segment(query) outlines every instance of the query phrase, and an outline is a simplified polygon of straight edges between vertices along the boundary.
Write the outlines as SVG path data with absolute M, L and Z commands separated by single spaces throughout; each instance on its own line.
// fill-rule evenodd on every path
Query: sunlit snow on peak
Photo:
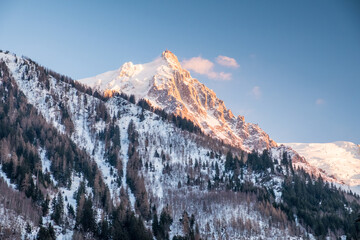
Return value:
M 171 51 L 165 50 L 162 55 L 151 62 L 144 64 L 135 64 L 129 61 L 117 70 L 112 71 L 89 78 L 78 80 L 82 83 L 101 91 L 107 96 L 112 96 L 112 91 L 122 92 L 128 95 L 134 95 L 137 100 L 143 98 L 149 101 L 152 105 L 190 120 L 202 128 L 203 132 L 225 141 L 226 143 L 241 147 L 246 150 L 252 151 L 252 149 L 261 150 L 265 148 L 276 146 L 276 143 L 270 139 L 268 135 L 257 126 L 243 121 L 243 118 L 237 119 L 230 110 L 226 108 L 224 102 L 216 97 L 215 92 L 208 88 L 196 79 L 191 77 L 190 73 L 181 67 L 177 57 Z

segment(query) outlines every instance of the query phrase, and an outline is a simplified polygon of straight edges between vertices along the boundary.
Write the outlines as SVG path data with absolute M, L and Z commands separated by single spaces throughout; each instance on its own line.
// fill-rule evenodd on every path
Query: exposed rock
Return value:
M 134 94 L 137 99 L 143 98 L 149 101 L 149 103 L 155 107 L 163 109 L 168 112 L 176 114 L 193 121 L 196 124 L 207 134 L 248 151 L 256 150 L 261 151 L 266 148 L 276 147 L 277 145 L 257 124 L 246 123 L 243 116 L 235 117 L 231 110 L 227 109 L 223 101 L 217 98 L 215 92 L 208 88 L 196 79 L 191 77 L 190 73 L 186 70 L 182 68 L 176 56 L 171 52 L 167 50 L 163 52 L 161 57 L 149 63 L 135 65 L 130 62 L 124 64 L 120 69 L 102 74 L 91 78 L 81 79 L 79 81 L 92 87 L 101 90 L 109 97 L 109 90 L 113 90 L 129 94 Z

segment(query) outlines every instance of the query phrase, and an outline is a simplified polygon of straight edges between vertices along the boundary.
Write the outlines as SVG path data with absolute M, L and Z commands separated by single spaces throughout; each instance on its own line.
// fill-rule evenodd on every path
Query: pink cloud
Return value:
M 231 80 L 232 76 L 232 74 L 231 73 L 219 72 L 218 75 L 220 78 L 220 79 L 227 80 Z
M 222 80 L 231 80 L 232 76 L 232 74 L 231 73 L 219 72 L 214 71 L 214 63 L 207 59 L 205 59 L 199 56 L 200 57 L 193 57 L 193 58 L 182 61 L 182 67 L 188 70 L 193 71 L 199 74 L 205 75 L 209 78 L 211 79 Z
M 235 59 L 230 57 L 224 56 L 219 55 L 216 59 L 217 63 L 223 66 L 234 68 L 239 68 L 240 66 Z

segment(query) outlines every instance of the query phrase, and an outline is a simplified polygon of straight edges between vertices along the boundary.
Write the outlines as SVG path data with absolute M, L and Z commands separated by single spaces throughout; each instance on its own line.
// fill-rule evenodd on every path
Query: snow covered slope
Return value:
M 60 169 L 70 169 L 69 181 L 64 184 L 56 174 L 57 164 L 65 162 L 73 157 L 52 158 L 50 144 L 45 143 L 52 135 L 39 134 L 39 140 L 44 139 L 45 144 L 34 147 L 38 160 L 39 171 L 49 175 L 50 187 L 43 189 L 49 197 L 49 205 L 54 206 L 56 193 L 62 192 L 67 207 L 64 212 L 65 226 L 53 220 L 52 208 L 42 218 L 42 227 L 53 224 L 58 239 L 77 239 L 82 230 L 75 227 L 76 216 L 81 216 L 81 198 L 77 201 L 77 192 L 84 191 L 81 196 L 92 199 L 96 225 L 106 221 L 115 230 L 117 226 L 124 228 L 122 224 L 115 225 L 112 210 L 117 209 L 135 213 L 148 229 L 152 229 L 155 216 L 160 216 L 163 211 L 169 212 L 173 220 L 168 231 L 169 239 L 177 235 L 189 235 L 189 227 L 201 237 L 209 239 L 301 239 L 314 232 L 311 225 L 295 212 L 289 216 L 280 206 L 287 208 L 295 195 L 292 186 L 292 179 L 306 189 L 312 190 L 317 181 L 304 181 L 301 174 L 295 170 L 301 167 L 314 176 L 321 176 L 328 181 L 333 181 L 289 147 L 281 145 L 277 147 L 261 129 L 254 125 L 246 123 L 234 127 L 235 118 L 214 93 L 189 75 L 187 71 L 182 69 L 175 56 L 165 51 L 162 57 L 149 64 L 139 65 L 125 64 L 126 72 L 109 72 L 105 76 L 122 76 L 113 83 L 113 87 L 128 88 L 127 94 L 135 93 L 137 98 L 146 97 L 154 105 L 189 118 L 201 125 L 205 132 L 217 134 L 210 136 L 183 130 L 166 117 L 147 110 L 122 97 L 104 98 L 97 93 L 65 77 L 44 68 L 29 59 L 0 51 L 0 92 L 6 97 L 0 98 L 0 104 L 16 100 L 16 96 L 22 96 L 28 107 L 33 106 L 26 112 L 36 112 L 57 132 L 74 147 L 82 150 L 81 159 L 74 158 L 74 163 L 83 159 L 78 171 L 69 164 Z M 233 136 L 239 146 L 247 150 L 269 147 L 263 154 L 246 152 L 216 140 L 212 136 L 227 140 Z M 357 205 L 340 198 L 338 208 L 345 220 L 349 219 L 352 209 L 357 210 Z M 319 201 L 324 201 L 324 206 L 328 206 L 328 198 L 321 199 L 322 194 L 316 194 L 313 209 L 317 209 Z M 100 77 L 95 81 L 87 80 L 101 89 L 102 82 Z M 11 183 L 11 177 L 0 171 L 0 177 Z M 8 157 L 6 148 L 0 148 L 7 161 L 16 161 Z M 34 233 L 38 231 L 38 221 L 32 221 Z M 322 191 L 339 197 L 342 193 L 334 191 Z M 336 236 L 344 233 L 340 226 Z M 141 76 L 142 81 L 137 81 L 135 76 Z M 38 178 L 34 171 L 31 179 Z M 13 108 L 11 112 L 16 113 L 18 108 Z M 97 234 L 88 231 L 83 234 Z M 72 215 L 70 209 L 77 210 Z
M 174 222 L 171 226 L 170 239 L 177 234 L 183 235 L 183 228 L 180 220 L 185 210 L 198 219 L 198 232 L 203 235 L 209 234 L 208 239 L 220 239 L 225 233 L 229 239 L 254 238 L 272 239 L 284 236 L 293 236 L 284 213 L 279 213 L 280 218 L 274 222 L 280 224 L 265 228 L 271 216 L 264 214 L 260 210 L 261 206 L 255 195 L 251 194 L 227 191 L 221 179 L 229 179 L 233 174 L 225 171 L 226 153 L 230 150 L 220 142 L 205 136 L 183 131 L 170 122 L 165 121 L 159 116 L 119 97 L 115 97 L 104 101 L 78 89 L 49 72 L 44 75 L 40 75 L 40 66 L 28 59 L 0 52 L 0 60 L 5 64 L 13 79 L 13 84 L 17 86 L 29 103 L 60 133 L 68 136 L 76 146 L 87 152 L 98 173 L 96 178 L 104 183 L 103 189 L 110 190 L 107 196 L 114 207 L 123 201 L 128 201 L 131 210 L 139 214 L 139 203 L 143 203 L 145 209 L 148 204 L 155 205 L 160 216 L 161 209 L 171 206 Z M 277 177 L 261 181 L 262 177 L 244 169 L 241 183 L 265 189 L 276 187 L 276 200 L 281 201 L 281 184 L 286 173 L 278 158 L 275 164 Z M 71 180 L 68 186 L 59 186 L 54 180 L 56 189 L 66 197 L 65 204 L 77 209 L 76 193 L 83 178 L 82 173 L 72 172 Z M 113 152 L 118 156 L 116 168 L 111 165 L 108 158 L 108 151 L 115 144 L 113 140 L 107 144 L 105 140 L 110 128 L 115 128 L 111 132 L 116 132 L 115 127 L 119 128 L 119 134 L 114 134 L 117 138 L 120 149 Z M 137 192 L 129 187 L 128 177 L 135 159 L 139 165 L 137 170 L 143 185 L 143 192 Z M 70 219 L 69 226 L 55 226 L 57 239 L 71 239 L 76 224 L 65 209 L 66 219 Z M 43 173 L 53 164 L 47 157 L 46 148 L 38 148 Z M 93 198 L 98 220 L 103 215 L 109 218 L 109 214 Z M 95 197 L 96 191 L 86 182 L 86 195 Z M 53 222 L 50 211 L 42 220 L 45 225 Z M 52 203 L 56 194 L 50 190 L 46 190 Z M 144 220 L 145 225 L 151 228 L 152 220 Z M 129 153 L 132 148 L 136 149 L 136 154 L 129 157 Z M 126 190 L 125 199 L 121 199 L 121 189 Z M 267 207 L 273 211 L 277 210 L 270 205 Z M 49 179 L 55 179 L 52 171 Z M 129 129 L 134 129 L 130 136 Z M 209 186 L 216 186 L 209 191 Z M 192 204 L 184 204 L 187 200 Z M 67 117 L 65 121 L 64 111 Z
M 351 142 L 339 141 L 338 142 L 328 143 L 283 143 L 292 148 L 296 151 L 301 155 L 305 157 L 308 162 L 312 165 L 323 170 L 330 175 L 332 175 L 337 179 L 342 182 L 350 186 L 355 186 L 360 185 L 360 146 Z
M 129 95 L 133 94 L 137 100 L 143 98 L 147 100 L 154 106 L 189 119 L 198 124 L 206 134 L 222 140 L 226 143 L 236 146 L 248 151 L 255 150 L 261 151 L 266 148 L 272 148 L 273 153 L 287 151 L 293 158 L 294 167 L 299 168 L 299 167 L 316 176 L 320 175 L 326 180 L 330 182 L 339 182 L 320 171 L 315 167 L 311 165 L 303 158 L 290 148 L 286 148 L 286 150 L 279 146 L 256 124 L 246 123 L 243 116 L 235 117 L 230 110 L 226 108 L 224 102 L 216 97 L 216 93 L 197 80 L 191 77 L 189 72 L 182 68 L 176 56 L 171 51 L 165 50 L 162 55 L 150 63 L 142 64 L 134 64 L 130 62 L 126 63 L 117 70 L 111 71 L 92 77 L 79 80 L 82 83 L 103 92 L 106 95 L 111 95 L 112 91 L 121 92 Z
M 277 145 L 257 124 L 246 123 L 243 116 L 235 117 L 231 111 L 225 107 L 224 102 L 218 98 L 214 92 L 196 79 L 192 78 L 187 70 L 182 68 L 177 58 L 174 54 L 167 50 L 162 53 L 162 56 L 149 63 L 135 65 L 131 62 L 127 62 L 117 70 L 111 71 L 92 77 L 79 80 L 80 82 L 93 88 L 101 91 L 106 95 L 111 95 L 111 91 L 122 92 L 129 95 L 134 95 L 137 100 L 143 98 L 149 101 L 155 107 L 163 109 L 168 112 L 176 114 L 191 120 L 203 129 L 205 133 L 248 151 L 255 150 L 261 150 L 271 147 L 276 147 Z

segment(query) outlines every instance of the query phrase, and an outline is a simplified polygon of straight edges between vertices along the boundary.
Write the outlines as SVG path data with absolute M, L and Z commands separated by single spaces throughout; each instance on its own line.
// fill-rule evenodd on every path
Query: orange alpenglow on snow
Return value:
M 111 97 L 114 92 L 122 92 L 128 95 L 134 95 L 137 100 L 141 99 L 145 99 L 154 107 L 179 115 L 192 121 L 202 129 L 204 133 L 209 134 L 227 143 L 241 148 L 248 151 L 257 150 L 261 151 L 266 148 L 278 146 L 257 124 L 246 123 L 243 116 L 234 116 L 231 110 L 227 109 L 223 101 L 218 99 L 214 91 L 208 88 L 196 79 L 191 77 L 190 72 L 183 68 L 175 55 L 170 50 L 165 50 L 160 56 L 151 62 L 143 64 L 134 64 L 131 62 L 124 63 L 118 70 L 111 71 L 92 77 L 79 80 L 82 83 L 103 92 L 105 96 Z

